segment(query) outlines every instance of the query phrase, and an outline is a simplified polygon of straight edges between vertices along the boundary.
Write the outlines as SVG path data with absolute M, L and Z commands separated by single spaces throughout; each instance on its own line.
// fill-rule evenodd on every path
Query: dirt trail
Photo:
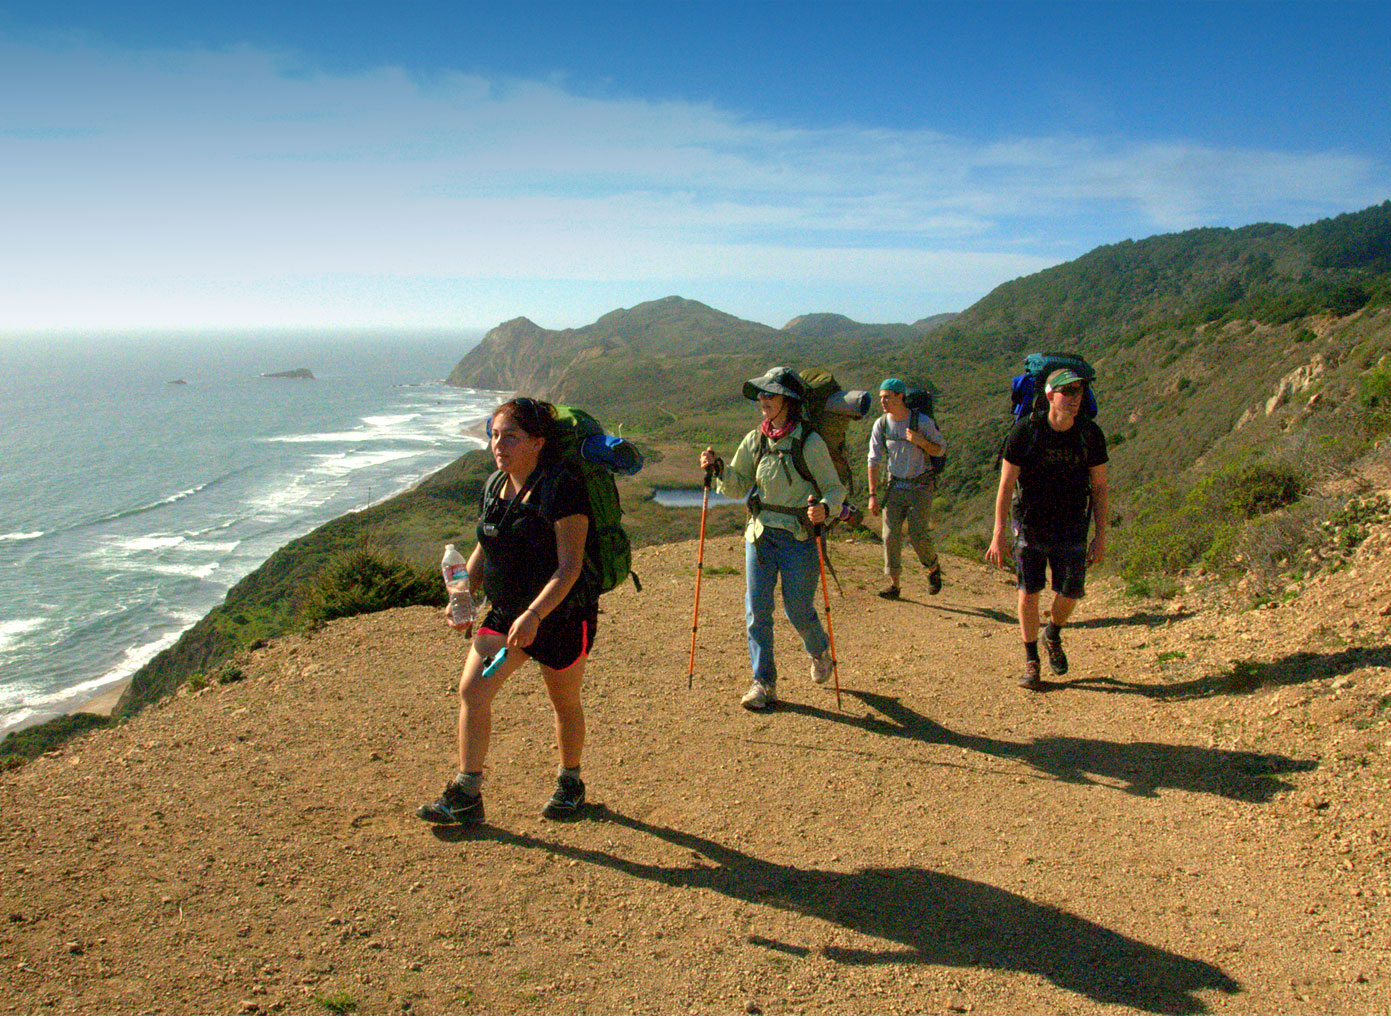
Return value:
M 948 556 L 946 589 L 931 599 L 922 574 L 908 573 L 903 602 L 882 602 L 875 547 L 835 545 L 845 597 L 832 597 L 844 703 L 807 680 L 807 658 L 780 617 L 781 710 L 754 716 L 737 705 L 747 681 L 738 539 L 707 542 L 697 676 L 687 690 L 694 542 L 644 550 L 636 559 L 646 589 L 607 595 L 587 690 L 589 811 L 571 824 L 537 818 L 555 766 L 547 705 L 535 669 L 525 671 L 499 696 L 483 826 L 433 830 L 411 814 L 450 774 L 460 640 L 429 610 L 403 610 L 340 621 L 315 634 L 286 638 L 243 658 L 246 681 L 182 695 L 1 779 L 0 1006 L 10 1012 L 837 1012 L 1058 1012 L 1385 1013 L 1391 1005 L 1387 803 L 1391 641 L 1381 607 L 1391 603 L 1391 557 L 1384 532 L 1357 565 L 1273 611 L 1234 613 L 1188 603 L 1137 605 L 1096 589 L 1067 634 L 1073 672 L 1041 695 L 1015 688 L 1020 655 L 1008 577 Z

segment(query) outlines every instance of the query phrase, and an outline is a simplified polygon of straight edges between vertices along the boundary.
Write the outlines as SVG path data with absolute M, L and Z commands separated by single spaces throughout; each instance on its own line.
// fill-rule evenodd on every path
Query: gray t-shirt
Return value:
M 872 428 L 867 459 L 870 464 L 886 465 L 889 477 L 897 485 L 927 485 L 932 483 L 931 464 L 927 453 L 907 439 L 907 432 L 912 420 L 913 414 L 901 421 L 896 421 L 887 413 L 878 418 Z M 926 414 L 917 413 L 917 430 L 929 441 L 942 447 L 945 454 L 946 443 L 934 420 Z

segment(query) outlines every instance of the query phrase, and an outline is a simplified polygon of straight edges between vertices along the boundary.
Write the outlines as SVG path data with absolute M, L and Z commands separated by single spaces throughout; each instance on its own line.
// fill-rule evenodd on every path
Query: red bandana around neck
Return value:
M 798 423 L 789 417 L 781 427 L 773 428 L 769 420 L 765 419 L 760 423 L 760 431 L 773 442 L 778 442 L 789 434 Z

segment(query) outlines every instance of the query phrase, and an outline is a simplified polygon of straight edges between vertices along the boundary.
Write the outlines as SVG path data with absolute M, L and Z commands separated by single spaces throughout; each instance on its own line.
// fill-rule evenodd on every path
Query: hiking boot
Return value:
M 585 786 L 582 780 L 566 775 L 560 775 L 557 780 L 556 788 L 542 810 L 542 816 L 551 819 L 561 819 L 574 816 L 585 802 Z
M 444 793 L 433 803 L 421 805 L 416 811 L 418 818 L 434 824 L 459 824 L 484 820 L 484 809 L 481 794 L 468 794 L 452 782 L 445 787 Z
M 741 700 L 742 707 L 752 711 L 759 711 L 769 708 L 777 702 L 774 684 L 765 684 L 755 680 Z
M 1068 671 L 1069 663 L 1062 645 L 1060 631 L 1051 636 L 1045 629 L 1044 640 L 1051 671 L 1056 675 L 1063 675 Z
M 892 584 L 878 592 L 879 597 L 890 600 L 897 600 L 900 596 L 900 587 L 896 584 Z
M 940 566 L 933 569 L 928 575 L 929 585 L 929 594 L 934 595 L 939 593 L 942 587 L 942 574 Z
M 1021 688 L 1032 690 L 1041 690 L 1045 688 L 1044 684 L 1041 679 L 1041 666 L 1038 660 L 1027 660 L 1024 674 L 1018 683 Z
M 817 684 L 824 684 L 832 677 L 835 666 L 835 662 L 829 648 L 820 656 L 812 659 L 811 674 L 812 681 Z

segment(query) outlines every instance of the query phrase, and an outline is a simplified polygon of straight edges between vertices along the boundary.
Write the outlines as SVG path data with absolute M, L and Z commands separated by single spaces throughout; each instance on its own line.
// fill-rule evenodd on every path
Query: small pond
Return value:
M 702 504 L 703 489 L 675 489 L 655 488 L 653 494 L 653 499 L 660 505 L 670 508 L 700 508 Z M 739 504 L 743 500 L 737 500 L 718 494 L 712 488 L 709 499 L 709 506 Z

